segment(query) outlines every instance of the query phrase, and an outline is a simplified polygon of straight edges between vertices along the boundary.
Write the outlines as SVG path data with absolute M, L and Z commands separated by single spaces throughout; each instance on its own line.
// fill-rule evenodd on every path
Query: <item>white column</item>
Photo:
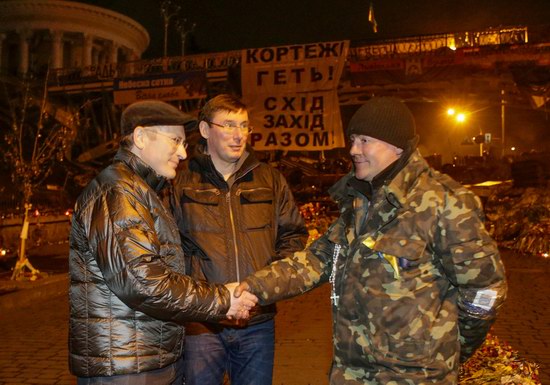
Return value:
M 109 59 L 109 63 L 114 63 L 115 65 L 118 61 L 118 52 L 119 46 L 116 42 L 112 41 L 110 46 Z
M 93 47 L 92 45 L 92 65 L 98 66 L 101 64 L 100 61 L 100 49 L 99 51 L 98 47 Z
M 97 63 L 95 63 L 99 66 L 104 66 L 107 62 L 108 56 L 108 52 L 106 52 L 105 47 L 101 47 L 101 48 L 98 52 L 98 56 Z
M 29 67 L 29 40 L 33 33 L 29 30 L 22 30 L 18 31 L 19 36 L 19 61 L 18 72 L 22 75 L 27 74 Z
M 138 51 L 132 49 L 130 52 L 131 54 L 131 60 L 134 61 L 135 61 L 140 59 L 140 55 L 139 55 Z
M 69 68 L 81 67 L 81 61 L 82 55 L 78 55 L 77 52 L 80 52 L 79 49 L 74 41 L 70 40 L 68 42 L 67 48 L 69 51 Z
M 63 31 L 51 30 L 52 44 L 52 60 L 51 65 L 53 69 L 58 69 L 63 67 Z
M 88 34 L 84 34 L 83 39 L 83 48 L 82 65 L 83 67 L 87 67 L 92 65 L 92 58 L 93 36 Z

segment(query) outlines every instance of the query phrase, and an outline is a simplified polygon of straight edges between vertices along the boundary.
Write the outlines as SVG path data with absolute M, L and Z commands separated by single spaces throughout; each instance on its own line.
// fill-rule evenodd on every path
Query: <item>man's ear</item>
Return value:
M 144 127 L 140 126 L 136 126 L 138 127 L 135 127 L 133 133 L 132 132 L 133 138 L 133 142 L 135 146 L 141 150 L 144 148 L 145 144 L 145 132 Z
M 201 134 L 201 135 L 204 139 L 208 139 L 209 137 L 209 132 L 210 128 L 207 122 L 205 121 L 200 121 L 199 124 L 199 130 Z

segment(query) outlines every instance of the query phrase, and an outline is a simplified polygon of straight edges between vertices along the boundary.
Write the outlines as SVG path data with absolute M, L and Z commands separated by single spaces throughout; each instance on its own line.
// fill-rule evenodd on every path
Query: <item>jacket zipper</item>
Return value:
M 235 260 L 236 274 L 237 282 L 240 282 L 239 262 L 239 258 L 237 242 L 235 225 L 234 220 L 231 203 L 231 193 L 229 190 L 226 195 L 226 201 L 228 205 L 229 211 L 229 215 L 231 226 L 233 237 L 233 244 L 235 256 Z
M 272 189 L 265 187 L 256 187 L 258 188 L 244 189 L 238 189 L 236 193 L 236 196 L 240 196 L 242 193 L 243 192 L 250 192 L 263 190 L 272 191 Z
M 216 196 L 217 195 L 220 195 L 220 190 L 216 188 L 205 189 L 201 189 L 184 187 L 183 190 L 186 190 L 198 192 L 214 192 Z
M 240 282 L 239 261 L 239 255 L 238 251 L 237 238 L 231 202 L 231 189 L 230 187 L 226 195 L 226 201 L 228 205 L 232 232 L 233 236 L 233 245 L 235 254 L 235 258 L 236 276 L 237 282 Z M 245 175 L 250 172 L 255 168 L 259 166 L 259 163 L 252 165 L 248 170 L 244 170 L 240 175 L 236 176 L 235 181 L 234 179 L 234 184 Z M 240 196 L 240 188 L 235 195 Z

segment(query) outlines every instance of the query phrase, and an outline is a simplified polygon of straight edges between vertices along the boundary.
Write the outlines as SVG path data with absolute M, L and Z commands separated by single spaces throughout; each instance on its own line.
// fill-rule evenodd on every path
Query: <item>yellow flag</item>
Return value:
M 377 24 L 376 20 L 374 16 L 374 11 L 373 4 L 371 1 L 369 8 L 368 17 L 368 21 L 372 24 L 373 30 L 376 34 L 378 31 Z

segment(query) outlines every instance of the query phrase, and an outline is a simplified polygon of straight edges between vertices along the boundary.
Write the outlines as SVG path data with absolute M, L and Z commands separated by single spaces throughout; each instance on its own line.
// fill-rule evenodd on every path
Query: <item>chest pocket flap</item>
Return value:
M 212 233 L 223 234 L 225 230 L 225 216 L 220 212 L 222 208 L 220 200 L 221 192 L 217 189 L 204 189 L 200 190 L 187 188 L 182 191 L 181 202 L 180 200 L 183 216 L 180 231 L 184 232 L 190 232 L 197 240 L 204 233 Z
M 268 188 L 255 188 L 257 189 L 245 190 L 240 190 L 238 194 L 240 195 L 242 204 L 251 203 L 272 203 L 274 198 L 273 191 Z
M 220 191 L 217 189 L 195 190 L 196 189 L 184 189 L 182 196 L 182 203 L 197 203 L 207 205 L 219 205 L 219 199 Z
M 383 236 L 382 238 L 378 239 L 372 247 L 374 251 L 393 256 L 406 259 L 410 261 L 416 261 L 420 259 L 423 254 L 427 244 L 425 241 L 421 240 L 403 239 L 404 238 L 399 239 L 387 236 Z
M 255 188 L 248 190 L 239 190 L 237 194 L 239 195 L 241 207 L 240 214 L 241 216 L 240 225 L 244 231 L 251 231 L 263 229 L 272 228 L 273 214 L 274 206 L 273 208 L 274 195 L 272 190 L 268 188 Z

